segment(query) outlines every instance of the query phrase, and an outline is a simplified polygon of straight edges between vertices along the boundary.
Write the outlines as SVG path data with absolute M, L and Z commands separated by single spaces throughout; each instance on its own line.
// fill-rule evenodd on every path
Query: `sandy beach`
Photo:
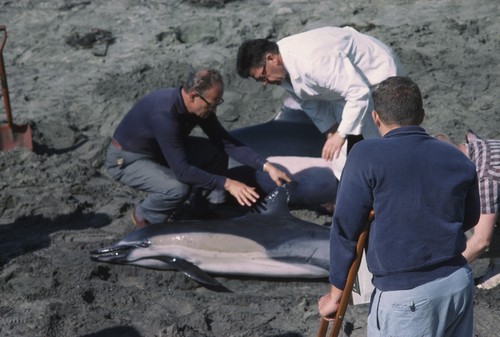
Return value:
M 34 151 L 23 149 L 0 153 L 0 335 L 6 337 L 117 337 L 290 337 L 315 336 L 319 326 L 317 299 L 329 288 L 326 280 L 312 281 L 217 277 L 219 281 L 235 292 L 222 294 L 203 288 L 181 273 L 99 263 L 90 260 L 89 251 L 116 243 L 134 228 L 129 217 L 132 208 L 143 195 L 112 180 L 107 174 L 103 164 L 110 137 L 120 119 L 138 98 L 153 89 L 179 85 L 193 67 L 212 66 L 222 72 L 226 87 L 223 104 L 218 110 L 219 119 L 230 130 L 267 121 L 276 114 L 284 97 L 284 89 L 277 87 L 262 89 L 262 85 L 238 77 L 235 68 L 236 51 L 242 41 L 253 38 L 280 38 L 321 26 L 350 26 L 380 39 L 396 51 L 412 79 L 418 83 L 423 93 L 426 118 L 423 125 L 429 133 L 446 132 L 455 142 L 464 141 L 466 130 L 471 129 L 484 138 L 500 138 L 500 112 L 498 102 L 500 95 L 500 13 L 498 0 L 457 1 L 374 0 L 370 1 L 286 0 L 224 1 L 124 0 L 0 0 L 0 25 L 7 26 L 8 38 L 3 52 L 15 124 L 29 123 L 33 130 Z M 500 291 L 498 287 L 492 290 L 476 290 L 474 336 L 486 337 L 499 336 Z M 341 336 L 365 336 L 368 305 L 349 306 Z M 305 209 L 294 211 L 295 216 L 328 227 L 331 218 Z M 484 272 L 488 260 L 486 255 L 472 265 L 476 277 Z M 0 120 L 5 123 L 3 105 L 0 109 Z

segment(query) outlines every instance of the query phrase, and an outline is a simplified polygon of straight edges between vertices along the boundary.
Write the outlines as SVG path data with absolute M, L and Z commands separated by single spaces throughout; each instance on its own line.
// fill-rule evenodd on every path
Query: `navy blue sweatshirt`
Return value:
M 188 113 L 182 99 L 181 88 L 168 88 L 151 92 L 139 100 L 125 116 L 114 132 L 113 138 L 127 151 L 149 155 L 166 164 L 171 168 L 179 181 L 185 183 L 208 188 L 223 188 L 226 178 L 221 176 L 215 175 L 191 165 L 187 162 L 184 142 L 195 126 L 199 125 L 209 138 L 221 151 L 225 151 L 228 155 L 241 163 L 256 169 L 262 168 L 266 160 L 251 149 L 232 137 L 220 123 L 214 112 L 206 119 L 200 118 L 193 114 Z
M 367 253 L 367 267 L 373 275 L 373 285 L 382 291 L 401 290 L 409 289 L 448 275 L 467 263 L 462 254 L 466 246 L 465 232 L 476 224 L 479 218 L 479 199 L 477 175 L 474 164 L 455 147 L 430 136 L 419 126 L 409 126 L 391 130 L 383 138 L 365 140 L 356 144 L 350 152 L 340 181 L 330 238 L 330 283 L 342 290 L 345 285 L 349 266 L 353 258 L 357 238 L 367 222 L 369 211 L 374 208 L 375 220 L 371 223 Z

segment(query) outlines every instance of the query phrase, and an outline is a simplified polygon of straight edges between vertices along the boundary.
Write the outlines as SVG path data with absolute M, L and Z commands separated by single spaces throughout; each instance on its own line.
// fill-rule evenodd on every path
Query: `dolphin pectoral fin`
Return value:
M 220 292 L 232 292 L 232 291 L 213 278 L 200 268 L 194 264 L 184 259 L 176 257 L 162 256 L 148 256 L 147 259 L 156 259 L 167 263 L 172 266 L 176 269 L 184 273 L 185 275 L 209 289 Z

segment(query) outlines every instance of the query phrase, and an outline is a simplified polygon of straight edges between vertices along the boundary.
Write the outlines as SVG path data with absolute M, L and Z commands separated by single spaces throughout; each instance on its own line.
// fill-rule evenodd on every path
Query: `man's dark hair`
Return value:
M 195 91 L 202 94 L 207 90 L 211 88 L 216 85 L 220 86 L 223 90 L 224 85 L 222 76 L 219 71 L 214 69 L 208 68 L 203 68 L 189 74 L 188 77 L 183 86 L 185 91 Z
M 248 40 L 242 43 L 238 49 L 236 66 L 237 72 L 241 77 L 246 78 L 250 77 L 250 69 L 253 68 L 262 67 L 264 64 L 264 58 L 266 53 L 279 54 L 279 49 L 277 43 L 266 39 L 255 39 L 253 40 Z
M 374 108 L 383 123 L 388 125 L 395 124 L 403 126 L 418 125 L 422 123 L 424 115 L 423 104 L 421 93 L 417 84 L 407 77 L 402 77 L 396 76 L 388 78 L 379 84 L 372 94 L 374 104 Z

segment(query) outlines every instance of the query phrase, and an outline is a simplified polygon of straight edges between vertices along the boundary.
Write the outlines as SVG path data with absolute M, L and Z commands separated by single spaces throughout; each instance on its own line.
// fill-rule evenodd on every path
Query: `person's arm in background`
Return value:
M 494 230 L 498 215 L 499 214 L 493 213 L 491 214 L 481 214 L 478 222 L 473 229 L 473 233 L 471 237 L 467 240 L 466 250 L 461 254 L 466 258 L 469 263 L 476 259 L 489 247 Z

